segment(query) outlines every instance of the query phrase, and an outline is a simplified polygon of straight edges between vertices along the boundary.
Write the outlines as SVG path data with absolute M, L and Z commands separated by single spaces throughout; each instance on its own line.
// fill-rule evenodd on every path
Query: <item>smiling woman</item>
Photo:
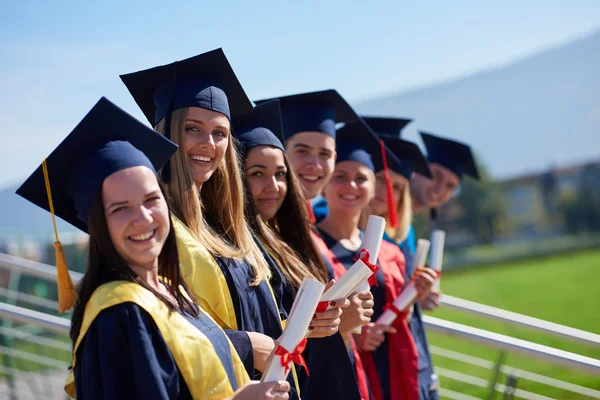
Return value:
M 105 99 L 101 99 L 76 128 L 42 164 L 18 190 L 19 194 L 89 233 L 89 260 L 87 269 L 77 289 L 77 300 L 72 320 L 73 368 L 65 389 L 73 397 L 89 399 L 195 399 L 214 398 L 223 399 L 288 398 L 289 385 L 283 381 L 277 384 L 249 383 L 243 364 L 227 336 L 197 304 L 181 275 L 175 230 L 171 226 L 168 207 L 155 172 L 178 150 L 176 145 L 137 121 Z M 60 289 L 65 289 L 63 279 L 58 281 Z

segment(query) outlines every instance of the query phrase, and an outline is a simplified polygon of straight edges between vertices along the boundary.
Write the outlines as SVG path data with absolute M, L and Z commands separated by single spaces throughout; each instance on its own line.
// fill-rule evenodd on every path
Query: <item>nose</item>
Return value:
M 212 134 L 210 133 L 205 132 L 200 135 L 198 135 L 197 140 L 194 147 L 198 147 L 204 149 L 212 150 L 216 147 L 214 139 Z
M 152 215 L 151 211 L 147 208 L 143 206 L 138 209 L 138 210 L 135 215 L 133 221 L 133 225 L 136 227 L 144 227 L 151 224 L 153 221 Z
M 318 161 L 318 156 L 315 154 L 311 154 L 307 157 L 306 161 L 306 165 L 307 167 L 311 167 L 317 169 L 321 166 L 320 165 Z
M 267 185 L 266 183 L 265 191 L 274 192 L 278 192 L 279 190 L 278 182 L 277 181 L 276 177 L 273 176 L 272 178 L 268 180 Z

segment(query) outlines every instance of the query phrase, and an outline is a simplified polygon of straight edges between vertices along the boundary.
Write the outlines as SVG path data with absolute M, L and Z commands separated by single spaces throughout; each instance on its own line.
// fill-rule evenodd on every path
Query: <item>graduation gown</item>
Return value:
M 397 334 L 386 334 L 386 340 L 373 352 L 360 352 L 361 356 L 375 399 L 402 399 L 419 400 L 418 373 L 418 354 L 412 335 L 404 314 L 396 319 L 392 325 L 397 330 Z M 377 275 L 378 285 L 371 289 L 375 299 L 373 321 L 377 320 L 385 310 L 400 294 L 404 285 L 405 267 L 404 256 L 398 247 L 393 244 L 383 241 L 377 261 L 381 268 Z
M 250 286 L 253 276 L 253 270 L 247 261 L 214 256 L 197 240 L 187 226 L 172 214 L 173 227 L 176 233 L 182 276 L 199 303 L 223 329 L 235 347 L 251 379 L 259 379 L 259 374 L 254 368 L 252 345 L 246 332 L 257 332 L 278 340 L 282 332 L 282 321 L 288 318 L 281 303 L 283 286 L 286 280 L 259 241 L 255 240 L 271 269 L 272 275 L 271 282 L 263 281 L 256 286 Z M 291 386 L 290 399 L 296 399 L 298 395 L 292 372 L 288 377 Z
M 248 381 L 248 376 L 234 348 L 220 327 L 207 315 L 201 311 L 198 319 L 176 312 L 171 312 L 155 295 L 138 284 L 122 281 L 114 281 L 103 285 L 95 290 L 86 307 L 80 334 L 74 346 L 73 368 L 65 389 L 69 395 L 83 399 L 224 399 Z
M 437 376 L 434 372 L 424 324 L 422 318 L 422 311 L 420 305 L 416 303 L 413 309 L 413 313 L 409 323 L 410 328 L 417 348 L 418 354 L 419 383 L 420 397 L 423 400 L 435 400 L 439 399 L 438 388 L 439 384 Z M 416 251 L 416 238 L 413 227 L 411 225 L 407 239 L 399 245 L 405 256 L 406 262 L 407 280 L 411 277 L 416 268 L 414 262 Z M 392 243 L 394 241 L 388 237 L 386 239 Z
M 338 243 L 332 238 L 321 231 L 319 231 L 320 236 L 313 232 L 313 238 L 319 250 L 328 260 L 331 269 L 328 271 L 330 279 L 336 279 L 343 275 L 349 267 L 344 264 L 343 260 L 339 259 L 335 253 L 330 247 L 335 247 Z M 359 352 L 354 341 L 354 337 L 350 334 L 347 336 L 350 347 L 348 350 L 349 357 L 354 368 L 355 377 L 358 384 L 361 397 L 364 400 L 373 398 L 369 386 L 367 376 L 362 363 Z
M 357 382 L 355 378 L 354 368 L 340 332 L 328 337 L 322 338 L 309 338 L 303 354 L 310 376 L 301 368 L 297 368 L 302 397 L 304 400 L 319 399 L 332 399 L 336 398 L 348 400 L 360 400 L 361 396 Z M 285 310 L 289 313 L 292 307 L 295 295 L 291 286 L 286 282 L 283 287 L 283 293 L 282 303 Z M 279 264 L 281 261 L 274 255 L 273 260 Z M 326 265 L 330 264 L 325 259 Z

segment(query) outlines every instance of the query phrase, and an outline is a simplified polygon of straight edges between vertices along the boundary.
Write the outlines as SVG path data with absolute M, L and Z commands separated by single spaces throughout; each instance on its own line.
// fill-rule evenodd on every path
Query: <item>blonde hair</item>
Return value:
M 262 281 L 271 279 L 271 271 L 261 251 L 256 243 L 244 216 L 244 191 L 238 154 L 230 134 L 228 139 L 229 143 L 223 158 L 211 178 L 204 182 L 200 191 L 196 187 L 183 150 L 177 151 L 170 161 L 171 179 L 166 185 L 169 200 L 173 212 L 192 232 L 196 238 L 211 254 L 227 258 L 245 258 L 254 271 L 254 278 L 250 286 L 256 286 Z M 170 131 L 172 141 L 182 146 L 182 134 L 184 130 L 188 107 L 172 111 Z M 217 230 L 213 229 L 206 221 L 203 215 L 203 211 L 212 218 Z M 165 118 L 154 127 L 157 131 L 164 134 Z
M 386 230 L 389 236 L 397 243 L 404 241 L 408 235 L 412 221 L 412 202 L 410 192 L 409 181 L 405 185 L 397 205 L 397 212 L 398 228 L 392 228 L 388 223 Z M 386 220 L 390 217 L 386 214 Z

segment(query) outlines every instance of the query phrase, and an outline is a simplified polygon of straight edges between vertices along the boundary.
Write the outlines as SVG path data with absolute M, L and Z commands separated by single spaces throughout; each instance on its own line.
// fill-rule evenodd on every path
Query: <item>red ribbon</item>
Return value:
M 319 302 L 316 309 L 316 313 L 320 313 L 326 311 L 329 305 L 329 301 L 323 301 Z
M 292 361 L 300 365 L 305 369 L 307 376 L 310 375 L 304 359 L 302 353 L 306 347 L 307 339 L 303 338 L 299 343 L 293 352 L 290 352 L 281 346 L 278 347 L 275 354 L 280 357 L 281 364 L 285 369 L 286 375 L 290 369 L 290 362 Z
M 359 257 L 354 259 L 354 261 L 361 260 L 372 272 L 373 273 L 369 278 L 368 282 L 371 287 L 373 285 L 378 286 L 376 275 L 379 270 L 379 266 L 375 264 L 370 263 L 369 260 L 370 254 L 368 250 L 363 248 L 364 249 L 361 249 L 359 253 Z
M 384 307 L 384 311 L 389 310 L 391 311 L 399 317 L 406 318 L 404 317 L 408 314 L 408 310 L 403 311 L 397 308 L 393 303 L 389 303 Z

